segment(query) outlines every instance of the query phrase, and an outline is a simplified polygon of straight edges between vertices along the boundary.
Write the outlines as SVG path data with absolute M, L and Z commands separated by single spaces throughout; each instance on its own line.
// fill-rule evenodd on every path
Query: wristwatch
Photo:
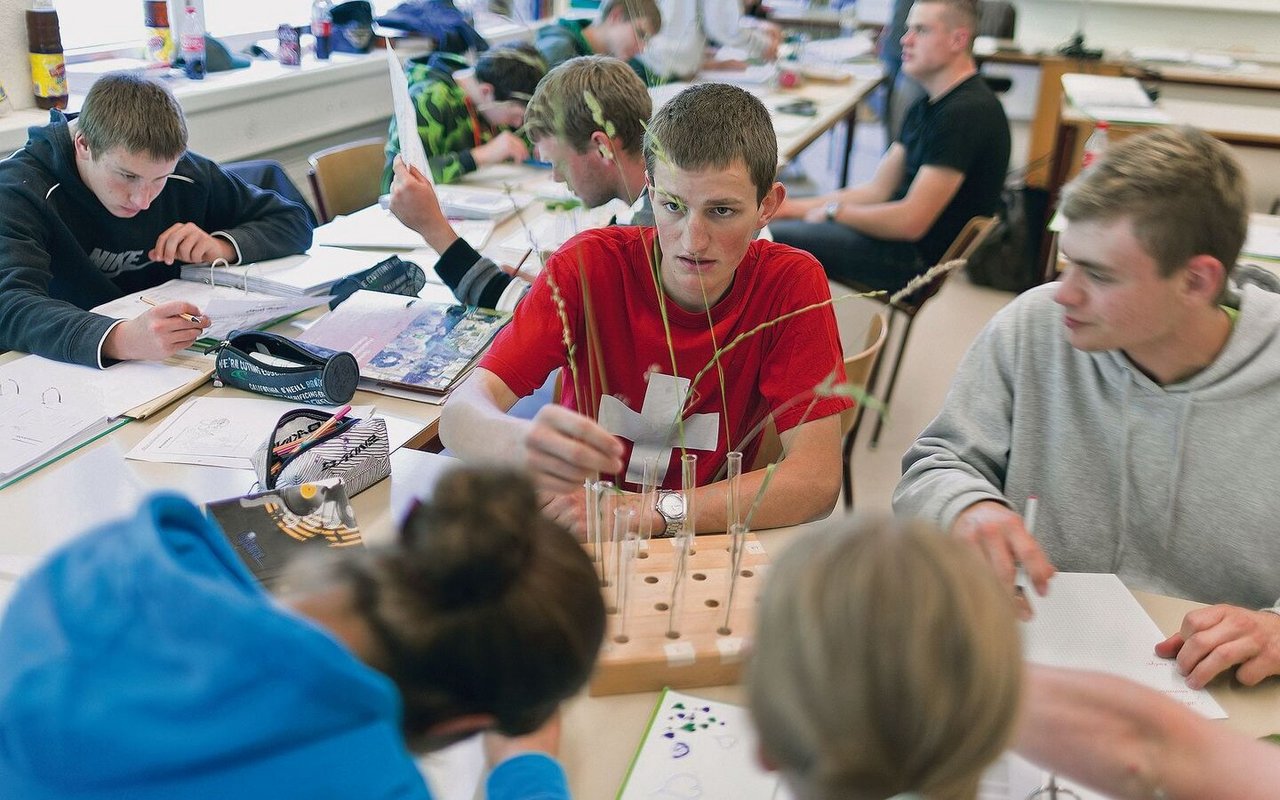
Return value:
M 835 222 L 841 204 L 838 202 L 831 202 L 825 205 L 825 220 L 828 222 Z
M 686 518 L 685 500 L 682 493 L 671 490 L 658 490 L 655 505 L 655 509 L 665 522 L 666 526 L 659 536 L 671 537 L 680 531 Z

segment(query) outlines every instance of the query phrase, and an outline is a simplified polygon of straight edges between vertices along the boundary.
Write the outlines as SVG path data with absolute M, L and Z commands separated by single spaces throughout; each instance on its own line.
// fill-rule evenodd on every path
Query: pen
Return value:
M 277 447 L 272 451 L 277 455 L 285 455 L 306 446 L 326 434 L 336 426 L 339 421 L 351 411 L 351 407 L 348 403 L 340 408 L 329 418 L 304 439 L 293 441 Z
M 1029 495 L 1025 504 L 1023 516 L 1024 526 L 1028 534 L 1034 537 L 1035 523 L 1038 505 L 1038 497 L 1034 495 Z M 1031 582 L 1023 566 L 1019 563 L 1015 575 L 1015 587 L 1022 596 L 1030 610 Z
M 201 318 L 187 313 L 178 312 L 178 316 L 187 321 L 194 324 L 201 324 Z M 146 296 L 140 296 L 139 300 L 148 305 L 154 307 L 160 304 Z

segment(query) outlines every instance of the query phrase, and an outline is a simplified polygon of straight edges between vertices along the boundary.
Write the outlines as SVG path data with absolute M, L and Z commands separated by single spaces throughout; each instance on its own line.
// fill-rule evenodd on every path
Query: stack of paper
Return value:
M 388 210 L 379 205 L 374 205 L 349 215 L 338 216 L 326 224 L 315 229 L 313 239 L 315 245 L 352 248 L 408 250 L 426 247 L 422 236 L 402 223 Z M 460 220 L 452 223 L 455 232 L 477 250 L 483 249 L 496 225 L 492 220 Z
M 1251 215 L 1247 237 L 1243 247 L 1242 254 L 1247 257 L 1272 261 L 1280 261 L 1280 217 L 1255 213 Z
M 212 268 L 206 265 L 190 265 L 182 267 L 181 278 L 193 281 L 202 281 L 285 297 L 316 296 L 328 294 L 333 284 L 345 277 L 372 267 L 385 257 L 381 254 L 331 247 L 315 246 L 306 254 L 237 266 Z
M 469 186 L 450 185 L 436 187 L 436 193 L 442 209 L 447 217 L 461 219 L 477 219 L 499 221 L 505 219 L 532 202 L 535 196 L 527 192 L 513 192 Z
M 1071 103 L 1093 119 L 1117 122 L 1152 124 L 1167 124 L 1172 120 L 1167 113 L 1155 105 L 1136 79 L 1128 77 L 1118 77 L 1081 74 L 1065 74 L 1061 79 L 1063 88 Z

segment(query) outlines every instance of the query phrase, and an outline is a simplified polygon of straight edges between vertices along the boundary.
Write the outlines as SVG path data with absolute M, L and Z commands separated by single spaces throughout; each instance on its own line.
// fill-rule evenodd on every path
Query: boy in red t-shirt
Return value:
M 769 114 L 759 101 L 740 88 L 707 83 L 687 89 L 656 112 L 645 135 L 644 149 L 657 228 L 611 227 L 575 236 L 550 261 L 476 370 L 446 403 L 440 423 L 443 442 L 466 460 L 509 462 L 528 469 L 548 496 L 547 514 L 582 530 L 584 479 L 598 473 L 636 491 L 646 459 L 657 458 L 659 483 L 668 490 L 680 487 L 682 450 L 698 454 L 695 530 L 725 530 L 724 454 L 740 449 L 751 466 L 759 448 L 758 430 L 770 415 L 782 441 L 782 456 L 752 522 L 756 528 L 796 524 L 826 515 L 837 500 L 840 477 L 840 412 L 851 404 L 847 399 L 813 392 L 826 379 L 843 380 L 843 361 L 825 276 L 819 263 L 805 252 L 755 238 L 777 209 L 786 191 L 775 179 L 778 146 Z M 546 405 L 531 421 L 505 414 L 517 399 L 537 389 L 553 371 L 568 364 L 558 404 Z M 652 516 L 652 531 L 675 530 L 683 513 L 678 495 L 659 496 L 659 508 L 640 508 L 640 496 L 628 493 L 619 501 Z M 762 468 L 742 474 L 740 494 L 749 503 L 767 475 Z

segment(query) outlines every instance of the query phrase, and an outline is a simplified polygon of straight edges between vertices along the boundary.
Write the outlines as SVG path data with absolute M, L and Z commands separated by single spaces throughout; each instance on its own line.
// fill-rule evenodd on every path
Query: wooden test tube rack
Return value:
M 729 535 L 698 535 L 688 560 L 682 604 L 674 638 L 668 637 L 669 614 L 675 559 L 672 539 L 652 539 L 647 546 L 647 556 L 637 558 L 629 589 L 631 606 L 626 642 L 618 641 L 621 611 L 612 607 L 615 595 L 613 585 L 605 588 L 606 603 L 610 605 L 606 638 L 588 693 L 595 696 L 657 690 L 667 686 L 680 689 L 735 683 L 740 680 L 746 648 L 753 634 L 757 600 L 769 561 L 763 547 L 753 534 L 747 534 L 728 630 L 723 633 L 730 567 Z

